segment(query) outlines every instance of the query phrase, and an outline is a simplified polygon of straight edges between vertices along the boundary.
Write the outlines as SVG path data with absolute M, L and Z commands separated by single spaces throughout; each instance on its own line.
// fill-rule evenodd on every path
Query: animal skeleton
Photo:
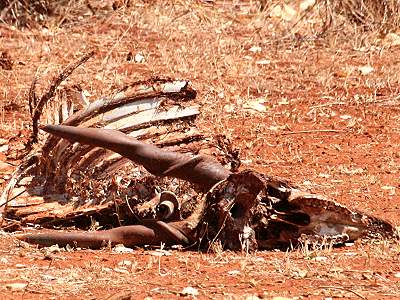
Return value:
M 320 196 L 303 192 L 284 180 L 249 170 L 237 173 L 231 172 L 215 159 L 210 156 L 193 152 L 209 151 L 212 147 L 207 138 L 189 123 L 199 112 L 198 107 L 190 105 L 196 94 L 186 81 L 157 80 L 140 84 L 136 84 L 111 98 L 105 98 L 89 104 L 76 112 L 62 101 L 58 121 L 64 125 L 48 125 L 40 127 L 51 136 L 39 135 L 39 142 L 16 171 L 2 195 L 0 205 L 4 206 L 3 220 L 17 219 L 22 224 L 34 223 L 49 227 L 64 224 L 79 224 L 85 216 L 101 220 L 104 227 L 111 219 L 110 212 L 117 215 L 118 227 L 112 229 L 92 232 L 69 233 L 55 232 L 18 236 L 22 240 L 45 246 L 57 243 L 61 245 L 72 244 L 83 247 L 98 248 L 109 242 L 113 244 L 123 243 L 127 246 L 156 245 L 161 243 L 206 246 L 218 240 L 226 249 L 243 250 L 266 249 L 296 245 L 305 239 L 328 240 L 338 244 L 372 234 L 392 236 L 396 233 L 392 225 L 380 219 L 349 209 L 344 206 Z M 24 195 L 8 200 L 21 189 L 21 185 Z M 23 184 L 21 179 L 28 176 L 29 180 Z M 49 109 L 48 120 L 54 110 Z M 163 189 L 160 194 L 154 189 Z

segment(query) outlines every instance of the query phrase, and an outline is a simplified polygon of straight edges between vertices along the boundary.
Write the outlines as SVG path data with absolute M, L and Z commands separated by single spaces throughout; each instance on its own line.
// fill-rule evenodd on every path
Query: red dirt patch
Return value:
M 346 205 L 400 224 L 400 138 L 398 57 L 400 50 L 398 46 L 389 47 L 372 33 L 334 31 L 320 38 L 314 24 L 306 18 L 296 26 L 271 16 L 270 11 L 260 12 L 246 5 L 210 7 L 202 2 L 184 2 L 180 4 L 135 2 L 130 8 L 123 7 L 115 11 L 105 9 L 93 16 L 70 18 L 63 26 L 60 19 L 50 19 L 48 28 L 27 30 L 5 25 L 0 26 L 0 53 L 7 50 L 13 61 L 12 70 L 0 69 L 0 140 L 0 170 L 0 189 L 18 162 L 19 154 L 30 123 L 27 101 L 29 86 L 36 73 L 40 74 L 39 86 L 45 87 L 52 76 L 89 49 L 96 49 L 98 54 L 67 80 L 66 85 L 79 84 L 91 94 L 90 100 L 101 97 L 129 82 L 154 76 L 190 79 L 199 93 L 198 100 L 202 107 L 202 114 L 198 121 L 199 126 L 213 134 L 226 134 L 241 151 L 243 167 L 286 178 L 302 187 L 325 195 Z M 203 253 L 168 250 L 163 257 L 145 249 L 126 254 L 116 254 L 108 249 L 97 251 L 82 250 L 46 254 L 32 246 L 20 246 L 11 235 L 3 233 L 0 242 L 0 298 L 46 299 L 51 298 L 106 298 L 110 299 L 163 298 L 178 298 L 184 287 L 191 286 L 197 290 L 200 298 L 243 298 L 254 296 L 267 299 L 279 296 L 295 299 L 347 298 L 396 299 L 400 293 L 399 244 L 395 241 L 376 240 L 337 249 L 302 249 L 289 252 L 261 252 L 245 254 L 227 252 Z M 127 61 L 127 53 L 140 53 L 146 58 L 142 64 Z M 262 112 L 246 108 L 250 102 L 261 100 L 266 109 Z M 11 283 L 25 283 L 20 290 L 13 291 Z M 364 66 L 372 66 L 372 71 L 363 74 L 359 69 Z

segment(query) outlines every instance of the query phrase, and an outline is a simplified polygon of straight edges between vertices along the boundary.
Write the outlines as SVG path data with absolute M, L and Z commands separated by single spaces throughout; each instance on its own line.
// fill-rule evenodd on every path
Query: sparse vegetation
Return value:
M 399 224 L 400 166 L 400 132 L 399 103 L 400 79 L 398 70 L 400 45 L 398 1 L 357 0 L 349 1 L 111 1 L 8 1 L 0 1 L 0 54 L 0 73 L 0 189 L 18 163 L 29 128 L 28 94 L 31 81 L 38 71 L 42 75 L 37 87 L 49 86 L 49 80 L 66 65 L 94 48 L 97 54 L 63 84 L 66 89 L 76 84 L 86 91 L 90 101 L 111 93 L 127 83 L 156 76 L 189 79 L 199 93 L 198 100 L 203 109 L 198 125 L 213 135 L 223 133 L 241 150 L 242 168 L 252 168 L 286 178 L 304 188 L 327 195 L 343 203 Z M 187 286 L 195 287 L 203 298 L 245 298 L 252 295 L 269 299 L 279 296 L 295 299 L 311 297 L 334 297 L 380 299 L 399 296 L 399 242 L 379 239 L 340 248 L 315 248 L 305 247 L 288 252 L 262 252 L 250 254 L 222 252 L 216 244 L 211 254 L 163 250 L 162 255 L 135 249 L 133 253 L 115 254 L 109 248 L 101 252 L 52 250 L 47 252 L 16 243 L 12 236 L 1 232 L 0 253 L 0 297 L 22 296 L 27 299 L 46 298 L 81 298 L 89 292 L 94 299 L 107 296 L 170 298 L 178 295 Z M 137 63 L 131 58 L 139 53 L 144 59 Z M 22 282 L 25 286 L 12 286 Z

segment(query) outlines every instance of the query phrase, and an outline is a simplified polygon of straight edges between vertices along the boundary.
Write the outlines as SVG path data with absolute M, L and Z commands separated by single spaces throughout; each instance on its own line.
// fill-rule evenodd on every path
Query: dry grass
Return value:
M 400 87 L 398 38 L 395 29 L 398 24 L 398 4 L 394 1 L 355 1 L 351 7 L 348 1 L 319 1 L 307 10 L 299 11 L 301 1 L 269 1 L 261 11 L 259 1 L 130 1 L 129 5 L 123 1 L 70 1 L 61 14 L 54 14 L 26 27 L 0 24 L 1 39 L 0 52 L 7 51 L 13 61 L 12 70 L 0 69 L 0 134 L 6 138 L 16 136 L 9 153 L 0 158 L 15 163 L 9 156 L 30 125 L 27 101 L 30 83 L 35 74 L 40 74 L 39 87 L 47 87 L 55 74 L 90 50 L 96 50 L 96 55 L 66 81 L 64 87 L 78 84 L 90 94 L 90 101 L 105 95 L 132 81 L 157 76 L 190 79 L 199 92 L 198 101 L 202 106 L 202 115 L 198 122 L 200 127 L 214 135 L 224 133 L 240 149 L 243 166 L 286 178 L 308 189 L 325 194 L 346 204 L 399 223 L 400 124 L 398 104 Z M 169 298 L 176 296 L 188 285 L 196 287 L 202 296 L 214 298 L 256 295 L 271 298 L 275 296 L 298 297 L 369 297 L 377 299 L 396 297 L 400 292 L 398 287 L 399 243 L 378 240 L 341 249 L 304 247 L 291 252 L 262 252 L 250 255 L 222 252 L 216 244 L 212 254 L 172 251 L 172 256 L 155 256 L 138 250 L 133 254 L 111 254 L 107 251 L 58 253 L 50 260 L 45 260 L 40 251 L 16 247 L 9 235 L 3 239 L 1 252 L 8 262 L 0 264 L 2 275 L 1 295 L 11 295 L 4 284 L 20 278 L 29 283 L 27 290 L 18 294 L 31 297 L 80 297 L 88 289 L 94 298 L 114 294 L 123 289 L 136 295 Z M 132 261 L 128 274 L 114 270 L 123 259 Z M 139 53 L 145 57 L 145 62 L 135 63 L 131 58 Z M 258 103 L 266 109 L 261 112 L 251 108 Z M 291 14 L 284 4 L 288 4 L 296 12 Z M 0 170 L 3 179 L 11 171 Z M 378 10 L 373 10 L 371 4 L 381 5 Z M 90 3 L 93 11 L 84 3 Z
M 341 0 L 331 3 L 331 7 L 334 12 L 344 16 L 349 19 L 349 21 L 361 27 L 365 30 L 377 30 L 383 33 L 398 28 L 400 19 L 399 17 L 400 3 L 398 0 L 386 0 L 382 1 L 372 0 Z
M 3 235 L 0 249 L 3 253 L 1 263 L 2 283 L 13 282 L 27 283 L 23 295 L 28 298 L 50 298 L 69 297 L 74 300 L 84 293 L 88 298 L 105 299 L 104 295 L 111 295 L 142 297 L 170 298 L 179 295 L 186 286 L 194 287 L 202 297 L 241 299 L 251 296 L 268 299 L 279 296 L 291 299 L 300 299 L 310 297 L 340 297 L 349 298 L 356 297 L 374 299 L 395 297 L 400 291 L 393 278 L 398 270 L 393 257 L 399 254 L 399 247 L 391 242 L 382 241 L 366 244 L 358 244 L 338 250 L 329 248 L 309 250 L 301 249 L 289 252 L 260 252 L 249 255 L 226 252 L 216 254 L 204 254 L 175 251 L 148 251 L 137 250 L 131 253 L 119 254 L 107 250 L 101 251 L 79 251 L 68 252 L 54 248 L 50 251 L 40 251 L 30 247 L 4 247 L 5 241 L 11 237 Z M 0 288 L 0 295 L 4 295 L 7 289 L 5 283 Z M 377 271 L 381 264 L 385 264 L 385 269 Z M 16 295 L 22 295 L 17 289 Z

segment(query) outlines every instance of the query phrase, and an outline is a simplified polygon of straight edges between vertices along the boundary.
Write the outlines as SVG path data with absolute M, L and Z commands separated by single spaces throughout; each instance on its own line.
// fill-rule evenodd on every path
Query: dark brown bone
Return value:
M 160 245 L 160 243 L 164 243 L 168 245 L 181 244 L 185 245 L 190 242 L 186 236 L 172 225 L 159 221 L 149 220 L 140 225 L 124 226 L 108 230 L 91 232 L 63 232 L 51 231 L 43 233 L 17 236 L 18 239 L 26 242 L 43 246 L 49 246 L 57 244 L 62 248 L 68 244 L 72 246 L 95 249 L 98 249 L 105 246 L 109 243 L 113 246 L 117 244 L 122 244 L 129 247 L 148 245 Z
M 210 157 L 203 155 L 192 156 L 184 154 L 162 150 L 155 146 L 141 142 L 116 130 L 92 128 L 80 128 L 71 126 L 59 125 L 48 125 L 41 127 L 42 130 L 66 139 L 73 142 L 78 142 L 108 149 L 118 153 L 134 162 L 142 165 L 151 173 L 157 176 L 167 176 L 179 178 L 190 182 L 199 185 L 202 189 L 207 190 L 221 180 L 226 179 L 231 173 L 215 160 Z

